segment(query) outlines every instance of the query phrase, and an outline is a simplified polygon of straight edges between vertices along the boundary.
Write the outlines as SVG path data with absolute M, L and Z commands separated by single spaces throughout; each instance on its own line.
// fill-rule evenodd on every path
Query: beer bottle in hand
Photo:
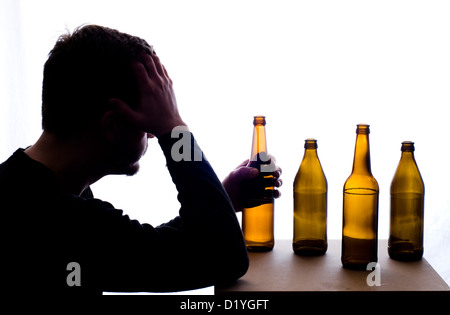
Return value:
M 274 245 L 274 208 L 273 185 L 273 173 L 275 170 L 274 164 L 268 155 L 267 151 L 265 126 L 266 122 L 264 116 L 255 116 L 253 122 L 254 126 L 252 147 L 250 160 L 247 166 L 258 168 L 259 174 L 257 178 L 253 179 L 248 187 L 251 188 L 247 192 L 248 198 L 245 207 L 242 212 L 242 229 L 248 251 L 269 251 L 273 249 Z

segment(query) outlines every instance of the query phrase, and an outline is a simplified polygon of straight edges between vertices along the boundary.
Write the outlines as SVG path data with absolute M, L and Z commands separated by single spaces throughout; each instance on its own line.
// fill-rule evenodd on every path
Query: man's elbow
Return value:
M 233 274 L 234 272 L 234 280 L 236 280 L 240 278 L 246 274 L 248 270 L 249 266 L 249 259 L 247 253 L 244 254 L 246 255 L 242 255 L 240 259 L 237 262 L 234 267 Z
M 238 268 L 237 267 L 236 274 L 236 280 L 242 277 L 247 273 L 249 266 L 249 259 L 247 254 L 242 258 Z
M 244 250 L 240 251 L 237 255 L 235 254 L 233 259 L 230 259 L 231 256 L 226 257 L 229 259 L 223 259 L 222 264 L 226 262 L 223 267 L 222 272 L 219 272 L 219 279 L 220 277 L 219 283 L 224 284 L 231 283 L 237 280 L 246 274 L 248 270 L 249 266 L 249 260 L 246 248 L 244 246 Z

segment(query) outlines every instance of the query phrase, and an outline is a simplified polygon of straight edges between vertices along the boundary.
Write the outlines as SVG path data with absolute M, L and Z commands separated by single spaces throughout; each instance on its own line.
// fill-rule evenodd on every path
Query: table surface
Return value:
M 248 272 L 240 279 L 230 286 L 226 287 L 216 288 L 216 293 L 247 292 L 318 291 L 448 291 L 450 288 L 425 259 L 414 262 L 401 262 L 389 258 L 387 251 L 387 240 L 378 240 L 378 257 L 380 286 L 369 286 L 367 281 L 368 275 L 370 279 L 374 279 L 370 271 L 362 271 L 343 269 L 341 262 L 341 240 L 329 240 L 327 253 L 322 256 L 308 257 L 295 255 L 290 240 L 276 240 L 273 251 L 262 253 L 249 253 L 250 265 Z

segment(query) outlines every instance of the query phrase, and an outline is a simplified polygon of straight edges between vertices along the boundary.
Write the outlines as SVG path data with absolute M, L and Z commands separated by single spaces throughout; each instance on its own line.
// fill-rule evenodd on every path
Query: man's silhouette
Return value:
M 61 36 L 52 50 L 44 67 L 42 102 L 42 134 L 35 144 L 25 149 L 19 149 L 0 166 L 0 185 L 3 287 L 10 292 L 29 292 L 34 294 L 97 293 L 104 291 L 171 291 L 192 289 L 235 280 L 246 273 L 248 266 L 248 257 L 240 228 L 235 213 L 240 207 L 239 187 L 248 179 L 255 177 L 258 172 L 242 164 L 227 177 L 222 185 L 206 159 L 174 159 L 172 148 L 179 139 L 171 137 L 171 131 L 178 126 L 193 145 L 182 147 L 198 157 L 199 147 L 179 114 L 170 76 L 151 47 L 142 39 L 104 27 L 89 25 L 77 29 L 74 33 Z M 155 227 L 132 220 L 107 202 L 93 198 L 89 185 L 109 174 L 135 174 L 139 168 L 139 161 L 147 149 L 148 138 L 156 137 L 166 158 L 168 170 L 178 191 L 178 199 L 181 205 L 179 216 L 167 223 Z M 277 170 L 274 182 L 275 187 L 281 185 Z

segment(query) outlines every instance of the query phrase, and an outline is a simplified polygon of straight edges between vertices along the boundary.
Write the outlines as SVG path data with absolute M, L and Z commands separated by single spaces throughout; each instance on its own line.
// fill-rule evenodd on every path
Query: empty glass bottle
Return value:
M 304 156 L 294 181 L 294 185 L 293 189 L 294 195 L 294 226 L 293 249 L 296 254 L 301 255 L 321 255 L 325 253 L 327 249 L 327 181 L 317 154 L 317 141 L 314 139 L 306 139 Z
M 275 168 L 267 152 L 266 135 L 265 126 L 266 122 L 264 116 L 255 116 L 253 122 L 254 126 L 252 147 L 250 160 L 247 166 L 258 168 L 259 172 L 258 178 L 252 181 L 248 194 L 249 196 L 246 207 L 242 210 L 242 229 L 248 251 L 269 251 L 273 249 L 274 245 L 274 217 L 273 174 Z
M 400 161 L 391 184 L 390 234 L 388 242 L 388 252 L 391 258 L 399 260 L 412 261 L 421 259 L 423 254 L 423 230 L 424 208 L 424 201 L 425 187 L 414 157 L 414 142 L 406 141 L 402 143 L 401 151 L 402 152 Z
M 371 171 L 369 139 L 369 125 L 359 124 L 356 131 L 357 135 L 356 141 L 352 174 L 346 181 L 344 185 L 343 210 L 342 249 L 341 261 L 345 268 L 366 270 L 367 265 L 371 262 L 377 262 L 377 250 L 378 208 L 379 186 Z

